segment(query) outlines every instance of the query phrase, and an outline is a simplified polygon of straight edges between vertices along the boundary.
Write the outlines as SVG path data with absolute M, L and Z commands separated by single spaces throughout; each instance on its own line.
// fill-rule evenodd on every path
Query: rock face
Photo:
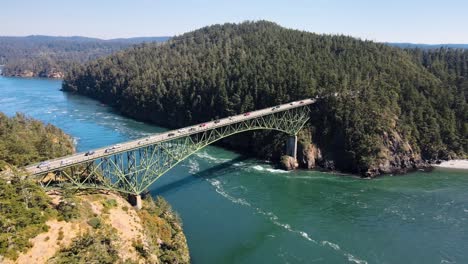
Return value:
M 390 132 L 383 132 L 382 139 L 383 145 L 379 148 L 381 149 L 376 162 L 363 171 L 354 171 L 364 177 L 375 177 L 382 174 L 396 174 L 405 173 L 419 169 L 430 169 L 431 165 L 422 159 L 419 153 L 412 148 L 409 143 L 402 138 L 398 132 L 394 131 Z M 342 161 L 332 158 L 334 155 L 324 155 L 324 151 L 317 146 L 312 140 L 310 131 L 302 131 L 299 141 L 297 158 L 299 167 L 305 169 L 310 169 L 319 168 L 327 170 L 336 170 L 343 167 Z M 287 169 L 292 168 L 291 159 L 281 158 L 281 165 Z
M 395 131 L 388 133 L 384 131 L 383 138 L 384 146 L 383 146 L 379 155 L 381 157 L 380 162 L 371 167 L 365 172 L 363 176 L 374 177 L 381 174 L 399 173 L 405 173 L 419 169 L 430 169 L 431 165 L 422 159 L 419 153 L 413 150 L 409 143 L 402 139 L 402 137 Z
M 11 72 L 11 70 L 4 73 L 2 73 L 6 76 L 21 77 L 25 78 L 38 77 L 44 78 L 63 79 L 64 77 L 64 73 L 60 71 L 53 69 L 49 70 L 40 72 L 28 70 L 23 70 L 15 71 Z
M 299 165 L 296 159 L 293 157 L 286 155 L 285 155 L 281 157 L 281 161 L 280 163 L 282 168 L 286 170 L 293 170 L 299 167 Z
M 49 72 L 45 75 L 47 76 L 40 76 L 43 77 L 58 79 L 63 79 L 64 77 L 64 73 L 60 71 L 56 71 L 54 70 Z
M 312 144 L 298 144 L 298 161 L 301 168 L 310 169 L 312 169 L 318 166 L 322 163 L 323 159 L 321 151 L 315 144 L 311 143 Z

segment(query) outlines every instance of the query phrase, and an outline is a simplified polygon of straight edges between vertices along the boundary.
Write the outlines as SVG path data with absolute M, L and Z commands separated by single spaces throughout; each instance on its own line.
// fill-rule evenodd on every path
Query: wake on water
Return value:
M 232 159 L 227 159 L 217 158 L 208 154 L 206 151 L 201 151 L 203 152 L 199 152 L 195 153 L 195 157 L 196 156 L 203 159 L 212 161 L 216 163 L 222 163 L 230 161 Z
M 193 159 L 189 159 L 189 164 L 187 165 L 189 169 L 189 173 L 191 174 L 195 174 L 199 172 L 200 170 L 198 162 L 197 162 Z
M 240 198 L 236 198 L 226 192 L 222 185 L 221 181 L 214 179 L 206 179 L 215 189 L 215 191 L 227 199 L 234 203 L 243 205 L 252 208 L 255 212 L 264 216 L 268 218 L 272 223 L 285 229 L 290 232 L 295 233 L 299 235 L 305 239 L 315 244 L 328 247 L 340 253 L 347 258 L 349 262 L 360 264 L 367 264 L 368 262 L 360 259 L 349 253 L 343 250 L 336 244 L 325 240 L 319 242 L 311 238 L 308 233 L 303 231 L 294 229 L 288 224 L 281 223 L 278 218 L 274 213 L 270 212 L 266 212 L 261 209 L 254 206 L 248 202 L 244 199 Z M 262 166 L 256 165 L 260 167 Z
M 265 167 L 260 165 L 256 165 L 251 168 L 258 171 L 266 171 L 272 173 L 289 173 L 289 171 L 279 169 L 275 169 L 270 167 Z
M 308 233 L 293 228 L 288 224 L 281 223 L 276 215 L 271 212 L 266 212 L 261 209 L 254 206 L 243 198 L 237 198 L 227 193 L 223 187 L 221 181 L 217 179 L 206 179 L 215 189 L 216 192 L 232 202 L 238 204 L 252 208 L 257 213 L 266 217 L 274 224 L 281 227 L 290 232 L 297 234 L 308 241 L 318 245 L 328 247 L 340 253 L 348 259 L 348 261 L 359 264 L 367 264 L 368 262 L 360 259 L 349 253 L 343 250 L 336 244 L 325 240 L 319 242 L 311 238 Z M 223 159 L 214 157 L 210 155 L 205 151 L 201 152 L 197 152 L 195 155 L 200 158 L 212 161 L 216 163 L 221 163 L 229 161 L 229 159 Z M 266 167 L 259 165 L 255 165 L 250 168 L 260 172 L 279 173 L 288 173 L 290 172 L 270 167 Z M 200 164 L 194 159 L 190 159 L 187 166 L 189 169 L 189 173 L 194 174 L 198 173 L 200 170 Z M 232 165 L 238 167 L 247 165 L 243 162 L 239 162 Z

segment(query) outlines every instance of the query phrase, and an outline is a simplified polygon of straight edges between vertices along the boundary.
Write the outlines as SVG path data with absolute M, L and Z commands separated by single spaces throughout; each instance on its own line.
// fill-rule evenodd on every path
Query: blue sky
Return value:
M 2 0 L 0 4 L 0 35 L 21 36 L 35 34 L 69 36 L 75 35 L 104 38 L 147 36 L 173 36 L 211 24 L 263 19 L 272 21 L 286 27 L 319 33 L 336 34 L 343 34 L 376 41 L 427 43 L 468 43 L 468 0 L 389 0 L 385 1 L 375 0 L 289 0 L 285 1 L 273 0 L 201 0 L 195 1 L 169 0 L 165 1 L 153 0 Z

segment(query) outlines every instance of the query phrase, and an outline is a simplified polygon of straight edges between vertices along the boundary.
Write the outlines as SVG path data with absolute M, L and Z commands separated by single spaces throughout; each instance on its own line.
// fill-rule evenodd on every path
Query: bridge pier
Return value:
M 290 156 L 297 160 L 297 136 L 295 135 L 293 136 L 288 137 L 286 147 L 286 155 Z
M 141 195 L 137 195 L 129 194 L 128 196 L 128 200 L 129 202 L 134 208 L 138 210 L 142 209 L 142 202 Z

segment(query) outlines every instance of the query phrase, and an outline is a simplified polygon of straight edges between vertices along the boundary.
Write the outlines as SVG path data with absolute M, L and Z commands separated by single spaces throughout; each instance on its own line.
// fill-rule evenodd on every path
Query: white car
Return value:
M 105 153 L 115 152 L 114 151 L 114 149 L 112 148 L 107 148 L 106 150 L 105 148 Z
M 121 147 L 121 144 L 117 144 L 113 146 L 112 145 L 112 149 L 117 149 Z
M 43 162 L 39 163 L 40 164 L 36 167 L 38 168 L 47 167 L 51 164 L 48 162 Z
M 185 129 L 180 129 L 179 128 L 178 133 L 184 133 L 185 131 Z
M 61 163 L 61 165 L 66 165 L 71 163 L 71 160 L 62 160 Z

